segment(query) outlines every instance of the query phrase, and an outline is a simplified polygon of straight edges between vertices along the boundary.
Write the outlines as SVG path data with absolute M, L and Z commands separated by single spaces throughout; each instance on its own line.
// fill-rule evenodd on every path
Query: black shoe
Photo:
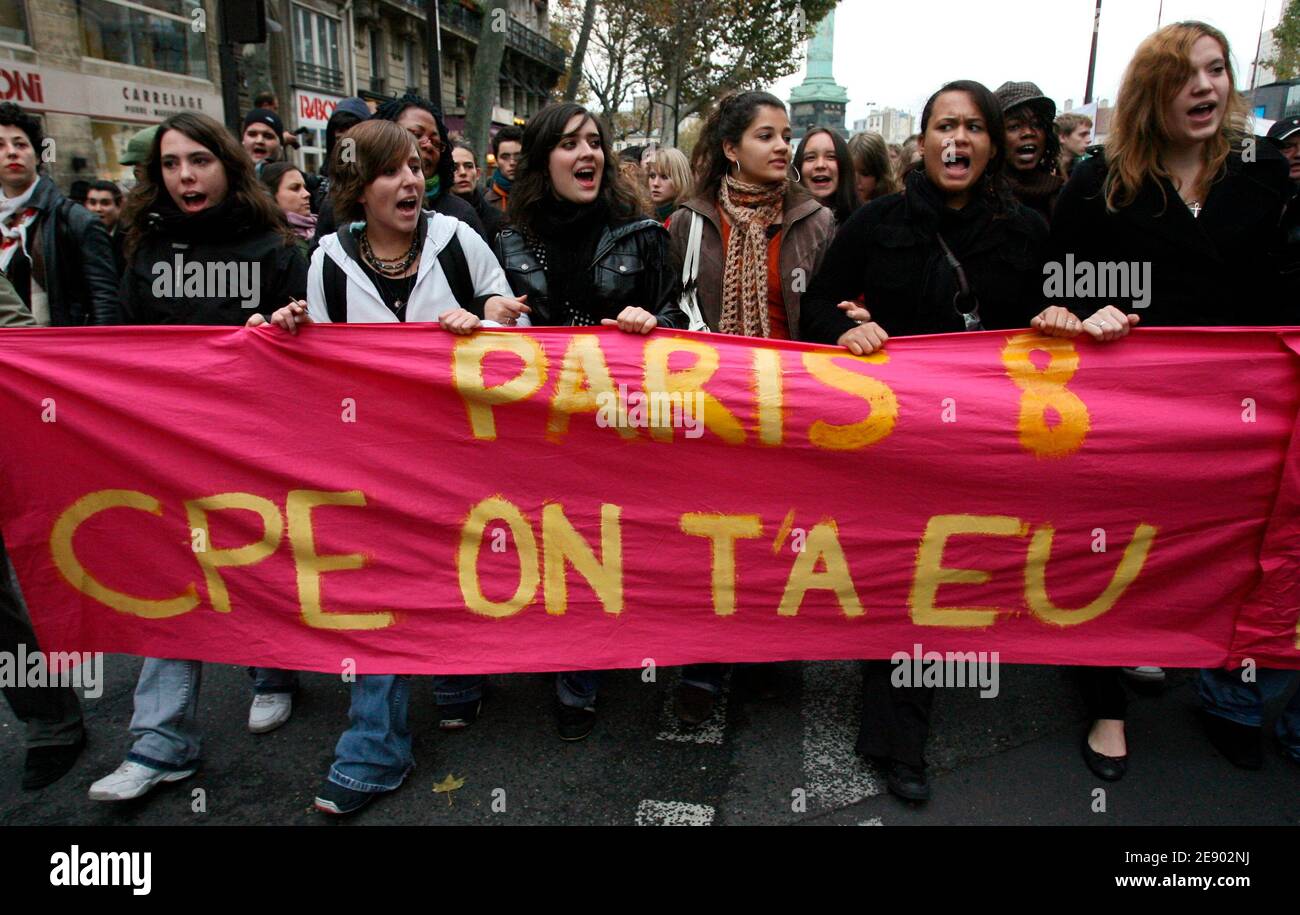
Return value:
M 314 806 L 317 811 L 334 816 L 345 816 L 353 814 L 365 807 L 377 796 L 386 792 L 373 793 L 357 791 L 337 784 L 327 779 L 315 798 Z
M 438 726 L 441 731 L 454 731 L 466 728 L 475 722 L 481 710 L 482 699 L 472 701 L 438 706 L 439 718 Z
M 915 802 L 927 801 L 930 797 L 930 786 L 924 768 L 918 768 L 902 762 L 894 761 L 889 764 L 887 779 L 887 788 L 890 793 L 904 800 Z
M 780 674 L 774 662 L 737 665 L 732 675 L 732 683 L 739 693 L 749 701 L 769 701 L 780 697 Z
M 1285 744 L 1282 739 L 1275 731 L 1273 737 L 1275 746 L 1280 754 L 1286 759 L 1296 765 L 1300 765 L 1300 756 L 1296 755 L 1296 751 Z
M 1207 736 L 1214 747 L 1236 767 L 1251 770 L 1259 770 L 1263 767 L 1262 734 L 1262 727 L 1244 725 L 1202 710 L 1201 715 Z
M 72 768 L 86 745 L 84 730 L 77 742 L 70 745 L 31 748 L 27 751 L 22 786 L 23 790 L 37 790 L 56 782 Z
M 1102 754 L 1093 749 L 1088 741 L 1088 734 L 1085 733 L 1082 743 L 1082 751 L 1085 762 L 1091 772 L 1099 778 L 1108 781 L 1117 781 L 1123 778 L 1127 770 L 1127 754 L 1119 757 L 1113 757 Z
M 681 723 L 688 726 L 697 726 L 712 718 L 716 699 L 715 694 L 703 687 L 682 682 L 678 687 L 675 697 L 675 714 Z
M 557 725 L 560 738 L 566 741 L 579 741 L 588 736 L 593 729 L 596 717 L 596 711 L 594 705 L 589 707 L 575 707 L 562 704 L 557 698 L 556 703 Z

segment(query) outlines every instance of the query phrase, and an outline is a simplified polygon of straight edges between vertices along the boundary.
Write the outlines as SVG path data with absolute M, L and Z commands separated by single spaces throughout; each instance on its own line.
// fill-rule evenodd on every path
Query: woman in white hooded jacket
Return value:
M 468 334 L 482 326 L 527 324 L 527 305 L 513 294 L 494 254 L 474 229 L 458 219 L 419 208 L 425 186 L 416 144 L 410 133 L 388 121 L 367 121 L 354 128 L 338 147 L 331 169 L 333 203 L 341 221 L 338 231 L 322 239 L 310 262 L 307 302 L 296 301 L 274 313 L 270 322 L 293 334 L 304 323 L 436 322 L 453 333 Z M 413 766 L 411 736 L 407 726 L 409 688 L 407 675 L 359 675 L 352 685 L 350 726 L 337 743 L 335 760 L 315 800 L 316 809 L 338 816 L 358 811 L 377 795 L 395 790 Z M 476 718 L 481 700 L 482 676 L 435 677 L 435 691 L 442 729 L 462 728 Z M 492 314 L 498 321 L 482 321 L 470 309 Z M 255 315 L 249 322 L 250 327 L 267 322 Z
M 342 220 L 338 231 L 323 238 L 310 262 L 307 302 L 296 302 L 277 311 L 270 320 L 293 334 L 300 324 L 315 322 L 355 323 L 438 322 L 453 333 L 469 333 L 481 326 L 527 324 L 525 298 L 515 298 L 493 252 L 472 228 L 458 219 L 420 209 L 424 185 L 417 148 L 410 134 L 387 121 L 368 121 L 355 127 L 338 147 L 331 169 L 335 211 Z M 492 314 L 498 321 L 481 321 L 473 312 Z M 265 323 L 255 315 L 249 325 Z

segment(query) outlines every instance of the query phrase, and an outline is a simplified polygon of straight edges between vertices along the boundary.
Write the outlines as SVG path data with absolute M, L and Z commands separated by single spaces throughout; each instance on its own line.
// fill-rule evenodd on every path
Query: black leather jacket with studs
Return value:
M 687 329 L 688 319 L 678 306 L 680 291 L 679 271 L 670 254 L 668 233 L 660 223 L 650 218 L 639 218 L 628 223 L 606 226 L 601 233 L 590 267 L 594 300 L 585 302 L 555 302 L 549 297 L 543 245 L 514 227 L 503 228 L 493 246 L 515 296 L 528 295 L 531 323 L 535 325 L 580 326 L 594 324 L 605 318 L 615 318 L 626 306 L 640 307 L 655 315 L 660 327 Z

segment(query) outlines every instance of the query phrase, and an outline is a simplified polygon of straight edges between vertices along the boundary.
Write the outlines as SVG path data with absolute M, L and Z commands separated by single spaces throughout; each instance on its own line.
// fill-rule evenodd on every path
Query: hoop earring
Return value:
M 793 168 L 795 175 L 794 179 L 796 184 L 801 184 L 802 180 L 802 176 L 797 166 L 792 163 L 791 168 Z
M 739 180 L 740 172 L 740 164 L 738 159 L 734 160 L 735 170 L 736 176 Z

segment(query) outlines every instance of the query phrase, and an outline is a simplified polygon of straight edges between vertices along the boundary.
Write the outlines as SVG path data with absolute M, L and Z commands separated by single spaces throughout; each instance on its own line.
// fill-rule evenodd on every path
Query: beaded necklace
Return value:
M 419 256 L 421 240 L 418 233 L 414 234 L 411 245 L 405 255 L 398 259 L 386 261 L 379 258 L 374 252 L 369 241 L 368 232 L 362 231 L 360 241 L 360 248 L 363 256 L 373 269 L 384 276 L 392 278 L 400 278 L 414 263 Z

